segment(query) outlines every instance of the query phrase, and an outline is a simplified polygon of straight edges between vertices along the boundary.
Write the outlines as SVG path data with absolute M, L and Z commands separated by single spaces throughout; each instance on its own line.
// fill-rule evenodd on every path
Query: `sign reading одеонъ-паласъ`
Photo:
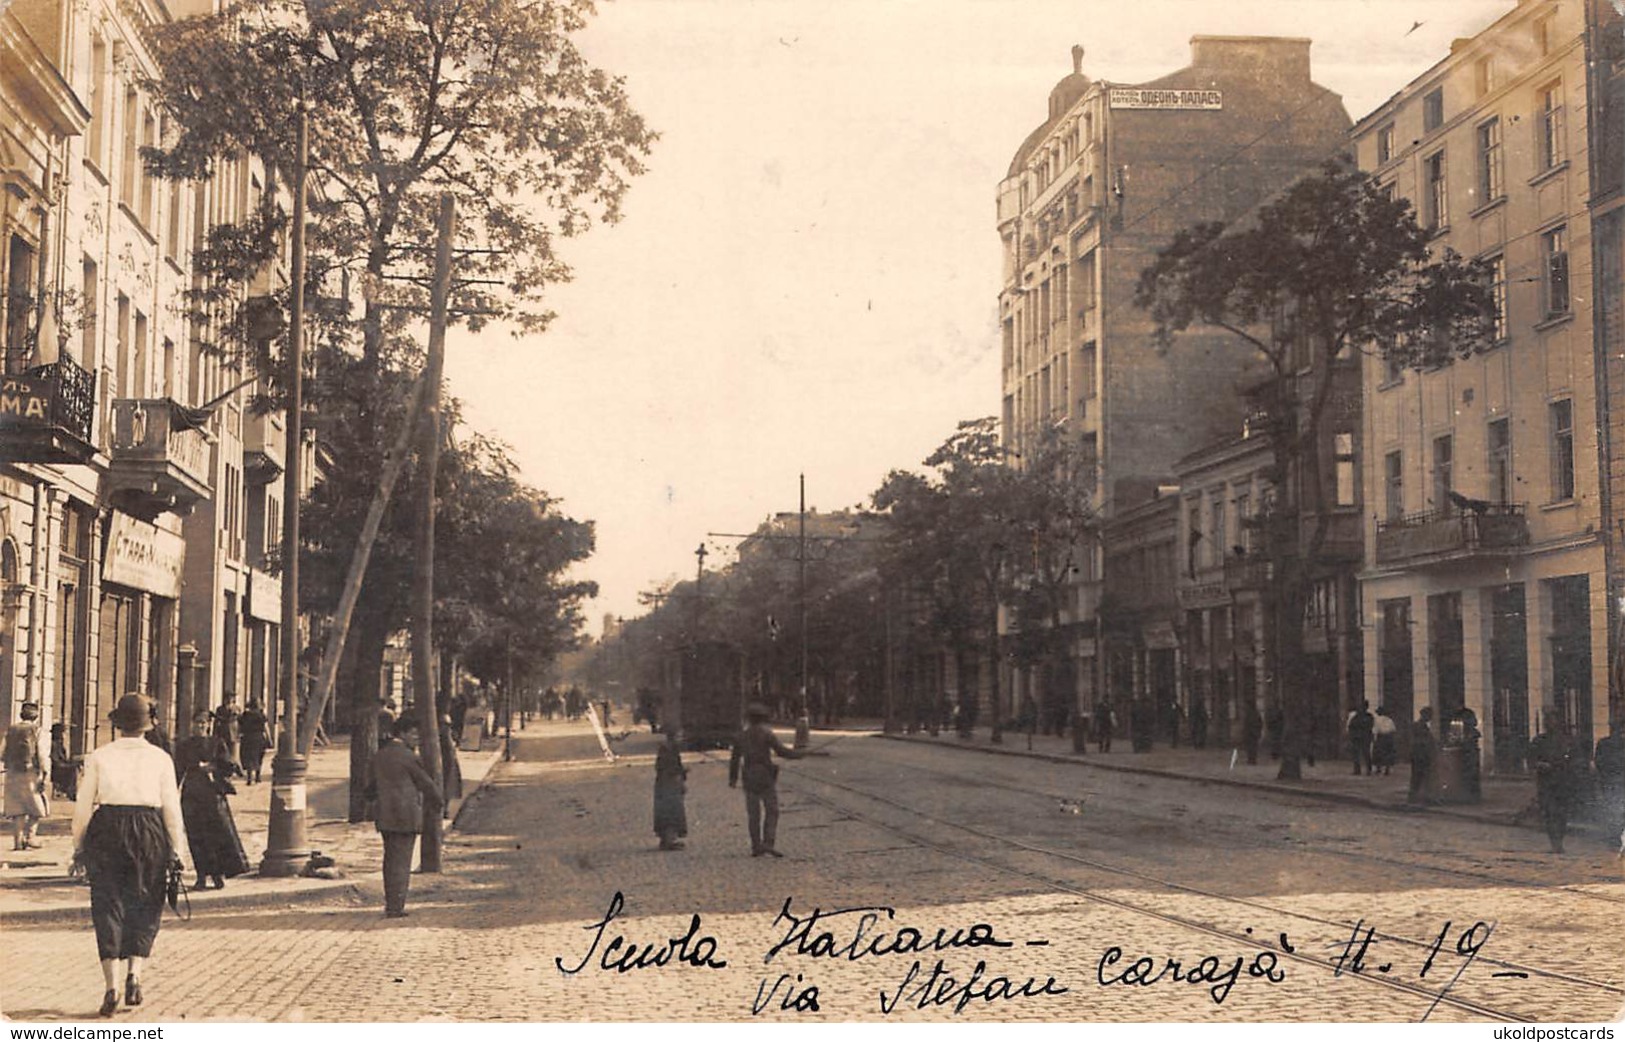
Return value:
M 1222 92 L 1215 90 L 1126 88 L 1112 88 L 1109 93 L 1109 106 L 1113 109 L 1213 110 L 1222 110 Z

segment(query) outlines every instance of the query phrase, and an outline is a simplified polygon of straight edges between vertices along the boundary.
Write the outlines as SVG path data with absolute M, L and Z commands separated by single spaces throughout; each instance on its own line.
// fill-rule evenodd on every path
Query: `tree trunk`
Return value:
M 990 599 L 992 606 L 989 614 L 987 667 L 989 671 L 989 710 L 991 714 L 991 742 L 997 744 L 1003 742 L 1000 666 L 1000 642 L 998 611 L 998 600 L 995 589 Z
M 1275 683 L 1282 715 L 1282 753 L 1277 777 L 1281 780 L 1300 780 L 1302 776 L 1302 758 L 1311 752 L 1308 713 L 1305 703 L 1305 678 L 1303 674 L 1303 619 L 1305 600 L 1304 582 L 1301 574 L 1289 566 L 1290 574 L 1276 584 L 1276 608 L 1273 621 L 1274 641 L 1273 663 Z
M 350 702 L 353 722 L 350 739 L 349 822 L 371 821 L 371 811 L 364 791 L 369 766 L 378 744 L 378 712 L 382 702 L 380 684 L 384 653 L 390 630 L 386 615 L 364 604 L 358 606 L 358 621 L 356 639 L 355 673 Z

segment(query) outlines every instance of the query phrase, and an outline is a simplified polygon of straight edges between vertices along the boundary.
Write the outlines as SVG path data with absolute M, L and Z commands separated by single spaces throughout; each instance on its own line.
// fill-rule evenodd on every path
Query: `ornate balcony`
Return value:
M 1508 556 L 1529 543 L 1529 533 L 1524 507 L 1520 504 L 1497 504 L 1469 501 L 1472 505 L 1462 510 L 1430 511 L 1380 523 L 1376 539 L 1376 562 L 1381 565 L 1404 565 L 1419 566 Z
M 243 418 L 244 478 L 250 485 L 263 485 L 277 479 L 284 471 L 285 430 L 281 413 L 257 413 L 248 409 Z
M 194 505 L 211 494 L 209 478 L 209 437 L 201 428 L 207 416 L 169 399 L 119 399 L 114 402 L 108 481 L 112 503 L 126 512 L 150 521 L 162 512 L 189 513 Z
M 1227 557 L 1224 563 L 1224 585 L 1227 590 L 1236 591 L 1261 589 L 1269 586 L 1272 576 L 1272 566 L 1268 557 L 1254 553 L 1246 553 Z
M 95 402 L 95 376 L 65 357 L 58 361 L 0 378 L 0 461 L 57 464 L 85 464 L 96 455 L 91 436 Z

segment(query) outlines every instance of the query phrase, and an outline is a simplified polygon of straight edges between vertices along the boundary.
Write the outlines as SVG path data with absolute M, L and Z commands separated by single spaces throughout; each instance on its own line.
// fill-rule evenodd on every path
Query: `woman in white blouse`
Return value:
M 117 979 L 120 962 L 127 961 L 123 1001 L 129 1006 L 141 1005 L 141 966 L 150 953 L 160 923 L 169 867 L 187 847 L 172 757 L 141 737 L 151 724 L 148 699 L 134 693 L 123 696 L 109 717 L 120 737 L 92 752 L 85 760 L 72 827 L 75 857 L 85 865 L 91 889 L 91 910 L 106 986 L 100 1016 L 110 1016 L 118 1007 Z

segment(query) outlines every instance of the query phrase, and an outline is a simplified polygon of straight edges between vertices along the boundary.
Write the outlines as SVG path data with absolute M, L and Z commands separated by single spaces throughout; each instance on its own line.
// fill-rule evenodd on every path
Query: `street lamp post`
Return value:
M 298 106 L 294 172 L 290 312 L 286 351 L 287 406 L 283 502 L 280 694 L 283 700 L 284 722 L 278 733 L 271 796 L 267 848 L 260 864 L 260 876 L 287 877 L 300 873 L 309 857 L 306 829 L 306 761 L 298 746 L 299 574 L 302 425 L 302 366 L 304 313 L 306 176 L 308 144 L 308 113 L 302 100 Z

